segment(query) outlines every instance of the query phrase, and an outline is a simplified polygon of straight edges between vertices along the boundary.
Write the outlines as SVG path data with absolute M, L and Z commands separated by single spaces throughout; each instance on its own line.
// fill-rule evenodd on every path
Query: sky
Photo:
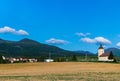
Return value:
M 96 53 L 99 46 L 99 44 L 103 44 L 104 48 L 115 47 L 119 48 L 120 46 L 120 1 L 118 0 L 0 0 L 0 37 L 1 39 L 18 41 L 24 38 L 29 38 L 38 41 L 38 42 L 57 46 L 66 50 L 73 50 L 71 51 L 78 50 L 83 50 L 90 51 Z

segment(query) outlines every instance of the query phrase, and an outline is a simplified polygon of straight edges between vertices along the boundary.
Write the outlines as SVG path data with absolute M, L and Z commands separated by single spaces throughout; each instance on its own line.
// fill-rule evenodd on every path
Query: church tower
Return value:
M 98 49 L 98 57 L 104 53 L 104 49 L 101 43 L 100 46 Z

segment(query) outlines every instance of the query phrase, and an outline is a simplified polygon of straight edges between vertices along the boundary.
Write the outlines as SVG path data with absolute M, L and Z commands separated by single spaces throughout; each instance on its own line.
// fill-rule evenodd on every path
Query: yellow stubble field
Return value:
M 0 81 L 120 81 L 120 64 L 109 63 L 105 63 L 83 62 L 54 62 L 48 63 L 42 62 L 40 63 L 25 63 L 7 64 L 1 64 L 0 67 Z

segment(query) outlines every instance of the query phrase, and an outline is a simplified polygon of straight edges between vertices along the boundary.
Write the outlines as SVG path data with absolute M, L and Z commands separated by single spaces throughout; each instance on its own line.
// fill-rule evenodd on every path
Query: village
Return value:
M 116 60 L 111 50 L 111 52 L 105 52 L 103 47 L 101 43 L 98 49 L 98 56 L 97 54 L 98 58 L 97 56 L 98 60 L 96 61 L 101 62 L 115 62 Z M 33 63 L 34 62 L 38 62 L 38 59 L 34 58 L 24 58 L 18 57 L 20 58 L 8 57 L 2 56 L 2 59 L 5 61 L 9 61 L 11 63 L 21 63 L 22 62 L 23 63 L 28 62 Z M 48 59 L 44 59 L 44 62 L 54 62 L 54 59 L 51 58 L 51 54 L 49 54 L 49 58 Z M 85 58 L 86 58 L 86 57 L 85 56 Z
M 2 56 L 3 60 L 10 61 L 8 62 L 13 63 L 26 62 L 31 62 L 29 63 L 37 62 L 37 59 L 33 58 L 32 59 L 24 58 L 18 58 L 8 57 Z

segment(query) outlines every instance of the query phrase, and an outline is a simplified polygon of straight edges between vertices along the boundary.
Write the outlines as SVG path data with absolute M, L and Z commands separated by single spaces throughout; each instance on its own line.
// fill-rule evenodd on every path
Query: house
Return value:
M 51 59 L 46 59 L 43 61 L 48 62 L 53 62 L 55 60 Z
M 98 61 L 111 62 L 115 61 L 115 60 L 114 56 L 112 52 L 104 52 L 104 47 L 103 49 L 102 43 L 98 49 Z
M 6 59 L 5 56 L 2 56 L 2 59 L 5 60 Z
M 55 60 L 51 59 L 51 53 L 49 53 L 49 58 L 48 59 L 44 59 L 44 62 L 53 62 Z
M 29 62 L 37 62 L 37 59 L 33 58 L 34 59 L 28 59 Z
M 2 55 L 3 60 L 7 60 L 11 63 L 16 63 L 23 62 L 21 63 L 26 62 L 37 62 L 37 59 L 33 58 L 30 59 L 26 58 L 20 58 L 22 57 L 18 58 L 8 57 L 7 58 L 3 56 Z

